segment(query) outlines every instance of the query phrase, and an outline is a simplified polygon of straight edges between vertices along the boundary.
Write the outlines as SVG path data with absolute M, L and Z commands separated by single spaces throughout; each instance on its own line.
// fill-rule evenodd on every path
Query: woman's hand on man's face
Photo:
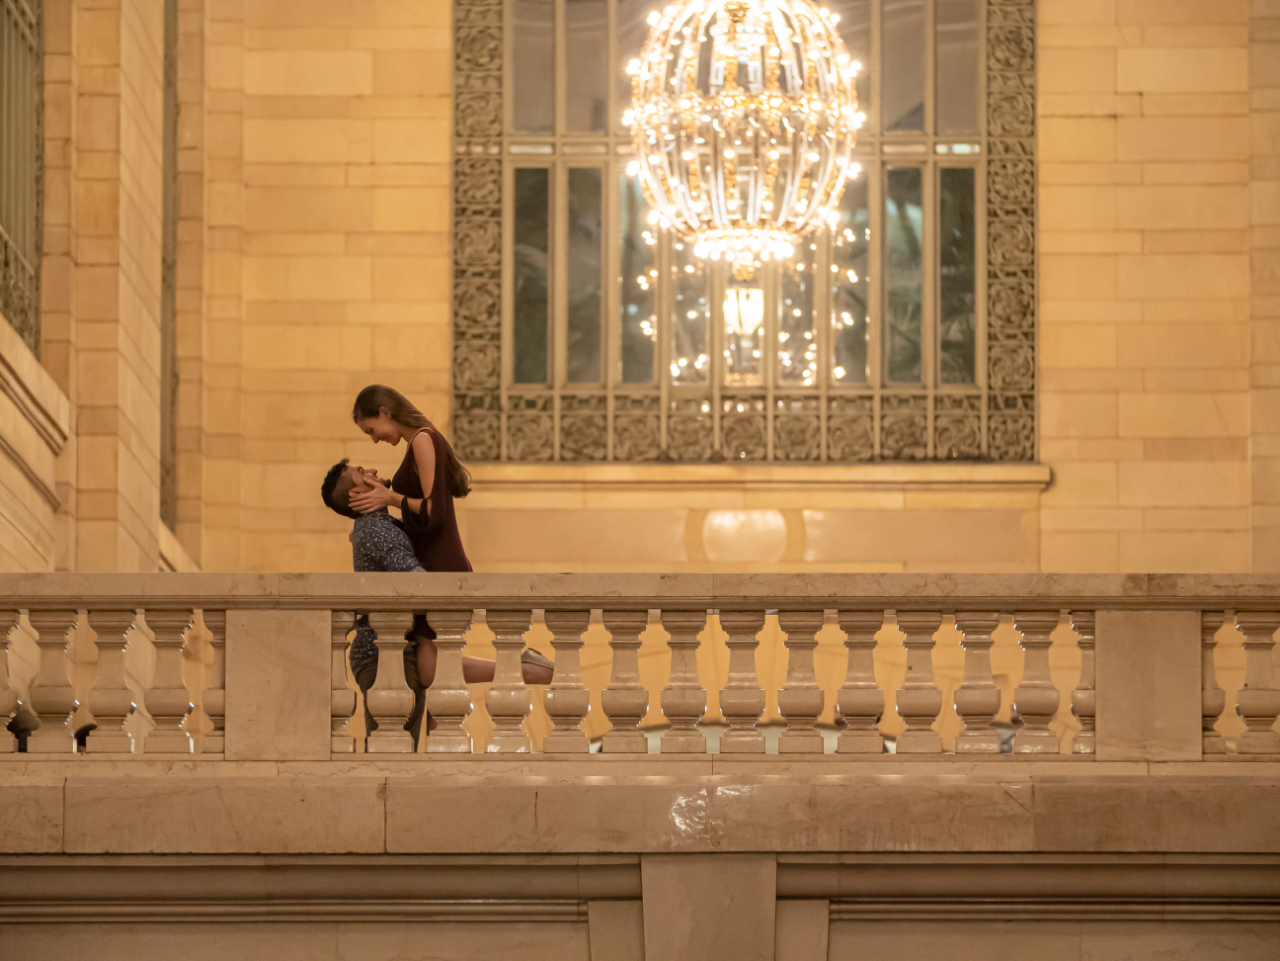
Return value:
M 369 513 L 391 505 L 398 502 L 398 496 L 380 482 L 367 489 L 361 490 L 353 489 L 349 496 L 349 503 L 352 509 L 360 513 Z

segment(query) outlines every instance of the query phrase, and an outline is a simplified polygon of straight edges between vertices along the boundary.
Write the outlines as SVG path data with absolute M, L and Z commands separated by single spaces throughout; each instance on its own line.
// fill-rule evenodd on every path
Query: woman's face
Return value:
M 369 436 L 375 443 L 384 442 L 394 446 L 398 445 L 401 439 L 401 434 L 398 426 L 390 417 L 385 409 L 379 411 L 378 417 L 369 417 L 356 421 L 357 427 Z

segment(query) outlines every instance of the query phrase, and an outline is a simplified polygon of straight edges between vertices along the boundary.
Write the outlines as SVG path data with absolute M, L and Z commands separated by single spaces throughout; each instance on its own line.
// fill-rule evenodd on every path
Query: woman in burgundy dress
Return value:
M 364 514 L 390 505 L 400 509 L 403 526 L 421 566 L 428 572 L 468 572 L 472 570 L 460 538 L 453 499 L 467 496 L 470 490 L 470 476 L 444 437 L 410 401 L 390 386 L 372 385 L 359 392 L 353 411 L 354 423 L 376 443 L 408 446 L 404 458 L 389 486 L 350 495 L 350 507 Z M 428 688 L 434 678 L 436 663 L 435 634 L 422 614 L 415 614 L 411 640 L 417 642 L 417 672 L 423 686 Z M 523 673 L 527 683 L 549 684 L 552 664 L 536 652 L 525 650 Z M 492 681 L 495 672 L 492 660 L 468 657 L 464 659 L 464 676 L 468 682 Z

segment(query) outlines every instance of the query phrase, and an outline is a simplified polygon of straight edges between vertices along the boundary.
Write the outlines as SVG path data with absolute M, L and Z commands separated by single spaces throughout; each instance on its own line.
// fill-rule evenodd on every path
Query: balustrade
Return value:
M 822 735 L 814 726 L 824 707 L 824 693 L 817 683 L 814 660 L 814 651 L 817 645 L 817 633 L 822 629 L 823 611 L 782 611 L 779 616 L 780 627 L 787 636 L 786 644 L 789 654 L 786 686 L 779 692 L 779 709 L 788 723 L 779 740 L 779 753 L 823 753 L 824 745 Z
M 640 684 L 638 654 L 641 645 L 640 636 L 647 627 L 648 610 L 607 610 L 602 613 L 605 627 L 611 636 L 610 643 L 613 658 L 609 686 L 602 691 L 601 701 L 605 715 L 612 723 L 611 729 L 602 736 L 602 753 L 640 754 L 647 752 L 647 738 L 639 726 L 648 710 L 649 692 Z
M 1096 754 L 1096 705 L 1095 616 L 1093 612 L 1072 612 L 1072 625 L 1078 636 L 1078 646 L 1081 657 L 1081 673 L 1079 681 L 1071 696 L 1072 710 L 1080 725 L 1080 729 L 1075 736 L 1072 747 L 1073 754 Z
M 10 637 L 20 618 L 19 612 L 15 610 L 0 610 L 0 754 L 14 753 L 17 745 L 16 737 L 9 728 L 19 706 L 19 693 L 11 677 L 12 673 L 9 667 L 10 657 Z
M 848 655 L 845 683 L 837 694 L 837 705 L 847 726 L 840 736 L 836 752 L 858 754 L 883 753 L 883 738 L 878 727 L 885 705 L 885 695 L 875 680 L 874 659 L 876 635 L 884 624 L 883 612 L 842 611 L 838 614 L 840 627 L 846 634 L 845 645 Z
M 720 708 L 729 726 L 720 738 L 720 752 L 725 753 L 764 753 L 766 745 L 763 733 L 756 725 L 766 706 L 766 694 L 758 683 L 755 658 L 759 643 L 757 636 L 763 628 L 766 619 L 763 611 L 725 611 L 720 614 L 721 627 L 728 633 L 729 671 L 727 683 L 720 693 Z
M 553 634 L 553 648 L 556 654 L 554 677 L 544 696 L 545 709 L 554 726 L 543 740 L 543 751 L 547 753 L 587 753 L 589 749 L 587 737 L 580 727 L 590 707 L 590 692 L 583 686 L 580 670 L 580 652 L 583 645 L 582 636 L 590 624 L 590 611 L 568 611 L 546 610 L 545 615 L 546 626 Z
M 955 745 L 955 753 L 1001 753 L 1000 733 L 991 726 L 1001 705 L 1001 693 L 994 681 L 991 669 L 990 652 L 993 642 L 992 634 L 1000 622 L 999 612 L 965 612 L 956 612 L 956 626 L 963 636 L 963 646 L 965 653 L 965 669 L 963 682 L 955 693 L 955 707 L 965 726 L 958 735 Z
M 933 678 L 932 655 L 935 644 L 934 635 L 941 625 L 941 613 L 911 611 L 897 613 L 897 626 L 904 636 L 903 645 L 907 651 L 905 680 L 897 693 L 897 710 L 907 727 L 896 738 L 896 753 L 939 753 L 942 749 L 941 736 L 931 728 L 942 707 L 942 696 Z
M 955 610 L 964 650 L 964 678 L 954 694 L 955 716 L 945 710 L 931 662 L 944 608 L 901 610 L 892 615 L 904 640 L 899 651 L 876 643 L 886 624 L 884 611 L 830 608 L 845 635 L 846 663 L 840 688 L 814 664 L 823 610 L 781 610 L 778 621 L 789 656 L 785 678 L 756 665 L 766 621 L 764 604 L 723 609 L 718 620 L 728 636 L 727 680 L 718 696 L 725 723 L 718 750 L 725 754 L 765 754 L 767 741 L 758 725 L 770 691 L 776 691 L 785 729 L 776 741 L 778 753 L 882 755 L 886 692 L 881 681 L 906 667 L 895 701 L 904 726 L 895 739 L 897 754 L 940 754 L 954 737 L 953 753 L 997 759 L 1002 745 L 994 724 L 1002 699 L 991 666 L 992 637 L 1005 612 L 1021 635 L 1022 675 L 1013 696 L 1021 726 L 1013 738 L 1014 755 L 1058 755 L 1067 749 L 1051 723 L 1066 705 L 1081 727 L 1068 749 L 1081 761 L 1092 760 L 1106 734 L 1096 713 L 1097 689 L 1116 680 L 1100 675 L 1096 649 L 1115 641 L 1099 634 L 1093 609 L 1040 609 L 1013 598 L 984 610 Z M 205 610 L 186 603 L 133 609 L 102 604 L 24 607 L 20 597 L 0 612 L 0 728 L 0 753 L 72 754 L 79 732 L 87 756 L 128 754 L 223 754 L 226 621 L 224 609 Z M 698 673 L 699 638 L 707 633 L 707 610 L 722 599 L 690 597 L 660 612 L 670 658 L 670 678 L 660 691 L 642 684 L 638 651 L 650 611 L 623 598 L 600 609 L 613 660 L 602 690 L 584 684 L 579 657 L 592 612 L 568 599 L 530 597 L 520 606 L 487 610 L 498 662 L 482 706 L 474 704 L 463 670 L 463 651 L 474 612 L 462 606 L 429 611 L 437 635 L 434 679 L 426 693 L 425 754 L 530 753 L 531 688 L 523 678 L 521 655 L 535 610 L 543 610 L 555 655 L 555 675 L 541 694 L 551 726 L 541 742 L 542 753 L 586 755 L 590 699 L 597 690 L 606 722 L 601 749 L 606 754 L 646 754 L 652 736 L 659 754 L 701 754 L 709 749 L 703 726 L 708 696 Z M 358 701 L 346 672 L 356 606 L 349 602 L 332 610 L 326 642 L 331 755 L 409 754 L 415 741 L 405 726 L 415 704 L 403 667 L 410 612 L 369 608 L 379 654 L 376 679 L 367 694 L 368 730 L 359 744 Z M 1231 705 L 1214 665 L 1224 610 L 1199 610 L 1202 754 L 1280 754 L 1280 696 L 1273 662 L 1280 611 L 1244 610 L 1234 616 L 1245 648 L 1243 684 Z M 1080 677 L 1071 690 L 1050 666 L 1049 649 L 1066 610 L 1080 655 Z M 154 671 L 126 682 L 125 663 L 131 645 L 154 646 Z M 485 744 L 473 744 L 467 725 L 472 709 L 486 711 L 494 724 Z M 817 729 L 818 718 L 835 707 L 842 725 L 834 734 Z M 645 728 L 652 698 L 661 706 L 666 727 Z
M 1225 693 L 1218 684 L 1215 660 L 1216 640 L 1218 632 L 1225 622 L 1224 612 L 1207 611 L 1201 613 L 1201 670 L 1202 692 L 1202 753 L 1207 754 L 1222 754 L 1226 752 L 1225 739 L 1216 729 L 1216 723 L 1225 709 Z
M 1247 754 L 1280 754 L 1280 734 L 1273 729 L 1280 712 L 1280 691 L 1277 687 L 1274 668 L 1275 631 L 1280 627 L 1280 612 L 1247 611 L 1238 613 L 1236 617 L 1238 629 L 1244 634 L 1244 646 L 1246 654 L 1246 670 L 1244 684 L 1237 697 L 1237 709 L 1247 728 L 1237 741 L 1237 751 Z
M 1048 651 L 1052 644 L 1051 635 L 1058 625 L 1061 618 L 1057 612 L 1034 611 L 1015 613 L 1014 627 L 1022 633 L 1021 647 L 1025 653 L 1023 677 L 1015 692 L 1015 705 L 1024 726 L 1014 737 L 1013 748 L 1015 753 L 1059 753 L 1060 737 L 1049 728 L 1060 704 L 1060 693 L 1052 680 Z
M 154 635 L 155 667 L 143 703 L 155 727 L 145 736 L 145 753 L 190 753 L 192 749 L 191 736 L 183 727 L 191 706 L 191 698 L 182 678 L 183 648 L 187 633 L 192 628 L 193 614 L 187 610 L 155 610 L 145 614 L 145 622 Z

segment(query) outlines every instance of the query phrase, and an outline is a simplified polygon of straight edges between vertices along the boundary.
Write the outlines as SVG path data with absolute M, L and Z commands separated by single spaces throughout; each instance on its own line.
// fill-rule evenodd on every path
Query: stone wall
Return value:
M 1042 0 L 1039 15 L 1042 467 L 870 465 L 866 468 L 478 466 L 475 492 L 459 512 L 473 563 L 487 570 L 722 570 L 1257 571 L 1277 569 L 1280 475 L 1275 425 L 1275 18 L 1274 4 L 1229 0 Z M 345 522 L 321 507 L 315 490 L 325 468 L 344 455 L 389 474 L 401 452 L 369 446 L 348 421 L 353 394 L 370 381 L 399 386 L 437 423 L 448 423 L 450 4 L 180 0 L 179 523 L 166 551 L 213 570 L 346 569 Z M 39 524 L 51 546 L 5 566 L 154 570 L 159 559 L 157 463 L 160 127 L 159 14 L 126 0 L 91 5 L 49 0 L 46 6 L 47 169 L 43 363 L 69 404 L 68 438 L 51 470 L 57 513 Z M 21 525 L 13 500 L 0 513 Z
M 1251 511 L 1252 500 L 1274 485 L 1275 461 L 1249 460 L 1267 426 L 1250 381 L 1250 269 L 1251 237 L 1249 0 L 1043 0 L 1040 6 L 1042 457 L 1054 470 L 1056 481 L 1044 497 L 1041 518 L 1041 569 L 1078 571 L 1270 570 Z
M 206 189 L 209 246 L 202 561 L 207 570 L 334 569 L 350 563 L 341 522 L 319 503 L 318 486 L 326 468 L 345 455 L 392 472 L 400 452 L 372 451 L 350 421 L 351 405 L 359 389 L 375 381 L 395 384 L 437 421 L 447 422 L 449 352 L 448 303 L 449 4 L 441 3 L 256 1 L 250 4 L 206 1 L 207 56 Z

